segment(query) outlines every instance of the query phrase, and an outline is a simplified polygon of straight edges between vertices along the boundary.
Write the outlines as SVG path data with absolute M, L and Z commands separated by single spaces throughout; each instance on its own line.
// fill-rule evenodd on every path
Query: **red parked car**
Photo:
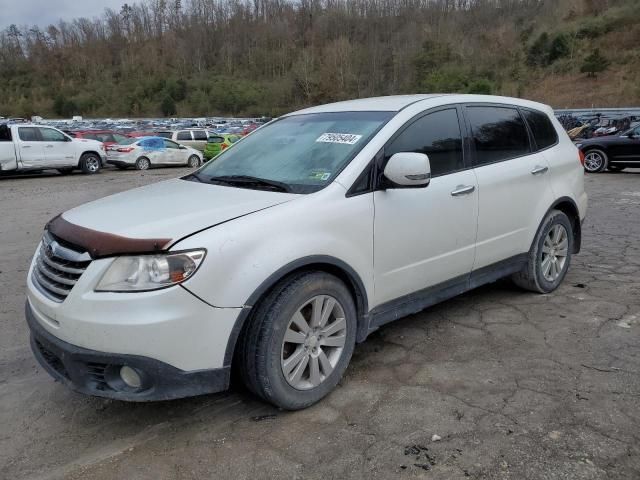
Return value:
M 70 135 L 76 138 L 82 138 L 96 140 L 100 141 L 107 147 L 115 144 L 119 144 L 124 141 L 131 137 L 127 135 L 121 134 L 113 131 L 107 130 L 82 130 L 78 131 L 69 132 Z

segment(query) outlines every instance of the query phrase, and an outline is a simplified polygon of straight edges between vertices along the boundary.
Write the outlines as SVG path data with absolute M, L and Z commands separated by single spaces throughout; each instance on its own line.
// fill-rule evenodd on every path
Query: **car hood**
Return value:
M 75 138 L 71 140 L 77 143 L 92 144 L 97 145 L 101 145 L 104 143 L 96 140 L 80 138 Z
M 179 179 L 173 179 L 109 196 L 69 210 L 50 222 L 49 229 L 54 235 L 73 244 L 86 248 L 94 257 L 112 254 L 146 250 L 165 249 L 186 236 L 242 216 L 289 201 L 299 196 L 294 194 L 255 190 L 207 184 Z M 154 248 L 147 247 L 154 244 Z
M 582 145 L 601 144 L 606 144 L 619 142 L 621 139 L 619 135 L 609 135 L 605 136 L 593 137 L 589 139 L 580 140 L 582 139 L 576 139 L 574 143 L 578 143 Z

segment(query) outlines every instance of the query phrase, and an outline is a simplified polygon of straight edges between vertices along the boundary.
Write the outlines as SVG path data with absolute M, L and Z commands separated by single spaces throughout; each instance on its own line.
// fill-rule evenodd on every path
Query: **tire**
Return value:
M 147 170 L 151 167 L 150 160 L 146 157 L 141 157 L 136 160 L 135 165 L 136 170 Z
M 609 171 L 614 172 L 622 172 L 627 167 L 623 167 L 614 165 L 610 165 L 607 167 Z
M 343 282 L 326 272 L 306 272 L 288 277 L 277 285 L 258 305 L 249 320 L 239 344 L 237 360 L 240 364 L 239 373 L 248 389 L 265 400 L 283 409 L 294 410 L 305 408 L 317 402 L 331 392 L 340 380 L 350 361 L 355 345 L 357 321 L 355 305 L 351 294 Z M 329 312 L 324 329 L 338 329 L 332 333 L 328 330 L 324 338 L 311 328 L 306 336 L 298 325 L 311 325 L 314 304 L 319 311 Z M 311 374 L 315 364 L 315 383 Z M 326 309 L 335 301 L 330 311 Z M 328 341 L 336 345 L 326 345 Z
M 545 218 L 539 228 L 528 256 L 527 264 L 523 270 L 513 275 L 512 279 L 516 285 L 527 290 L 540 293 L 549 293 L 555 290 L 562 282 L 569 268 L 574 247 L 574 237 L 572 223 L 565 213 L 558 210 L 552 210 Z
M 585 152 L 585 159 L 584 168 L 586 172 L 591 173 L 599 173 L 606 169 L 608 164 L 608 158 L 607 154 L 603 151 L 599 149 L 592 149 Z
M 197 155 L 193 155 L 188 158 L 187 166 L 190 168 L 197 168 L 201 165 L 201 161 L 199 157 Z
M 100 159 L 97 154 L 89 153 L 84 153 L 81 157 L 79 166 L 83 173 L 88 174 L 94 174 L 99 172 L 101 168 L 101 163 Z

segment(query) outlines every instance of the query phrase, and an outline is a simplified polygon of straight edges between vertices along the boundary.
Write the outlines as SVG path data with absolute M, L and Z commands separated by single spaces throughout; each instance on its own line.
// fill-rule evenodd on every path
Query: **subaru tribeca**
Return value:
M 587 206 L 580 155 L 547 105 L 512 98 L 472 95 L 411 95 L 354 100 L 305 109 L 272 121 L 190 175 L 117 194 L 67 211 L 49 221 L 29 270 L 26 312 L 34 355 L 50 374 L 78 392 L 130 401 L 164 400 L 220 391 L 228 387 L 232 365 L 253 393 L 284 409 L 300 409 L 315 403 L 334 388 L 346 370 L 356 344 L 383 325 L 471 289 L 507 276 L 526 290 L 549 294 L 561 284 L 581 241 L 581 226 Z

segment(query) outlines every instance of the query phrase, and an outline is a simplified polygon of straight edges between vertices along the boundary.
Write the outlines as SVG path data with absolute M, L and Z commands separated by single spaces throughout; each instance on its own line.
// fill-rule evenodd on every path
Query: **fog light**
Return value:
M 128 366 L 123 366 L 120 370 L 120 376 L 123 382 L 129 387 L 139 389 L 142 384 L 142 380 L 138 372 L 132 368 Z

